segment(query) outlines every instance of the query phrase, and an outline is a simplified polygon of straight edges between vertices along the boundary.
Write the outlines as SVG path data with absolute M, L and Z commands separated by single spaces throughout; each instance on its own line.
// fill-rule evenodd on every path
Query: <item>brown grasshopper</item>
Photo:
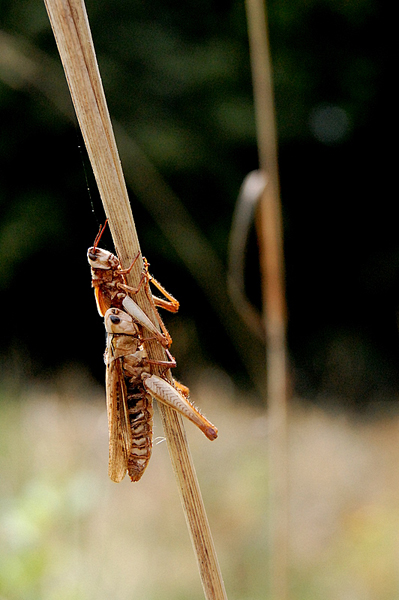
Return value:
M 141 328 L 129 314 L 117 308 L 109 308 L 105 315 L 105 326 L 107 333 L 107 346 L 105 355 L 106 369 L 106 389 L 109 435 L 109 476 L 115 482 L 121 482 L 127 471 L 132 481 L 138 481 L 146 468 L 152 452 L 152 437 L 153 415 L 152 398 L 174 409 L 191 421 L 211 440 L 217 438 L 217 430 L 188 400 L 184 394 L 163 378 L 151 373 L 151 365 L 156 365 L 164 370 L 176 365 L 174 360 L 156 361 L 148 359 L 143 343 Z
M 149 274 L 147 261 L 143 256 L 144 269 L 138 287 L 134 288 L 127 285 L 126 276 L 132 269 L 140 254 L 137 255 L 128 269 L 122 269 L 118 258 L 114 254 L 97 247 L 106 226 L 107 222 L 100 230 L 95 239 L 93 246 L 89 248 L 87 253 L 92 275 L 92 283 L 95 293 L 96 302 L 99 314 L 103 317 L 110 306 L 125 310 L 139 323 L 154 335 L 157 340 L 165 347 L 169 347 L 172 342 L 170 335 L 158 313 L 157 308 L 163 308 L 175 314 L 179 308 L 179 302 L 163 288 L 161 284 Z M 155 315 L 161 328 L 162 334 L 158 329 L 132 298 L 131 296 L 136 294 L 144 283 L 146 293 L 154 309 Z M 164 299 L 152 295 L 149 286 L 149 282 L 153 283 L 164 296 Z

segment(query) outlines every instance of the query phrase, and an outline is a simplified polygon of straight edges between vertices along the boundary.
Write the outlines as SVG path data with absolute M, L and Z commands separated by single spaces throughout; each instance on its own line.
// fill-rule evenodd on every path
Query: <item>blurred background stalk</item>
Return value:
M 257 217 L 257 229 L 259 244 L 263 305 L 263 318 L 266 337 L 266 377 L 267 383 L 265 396 L 269 420 L 269 435 L 268 439 L 270 500 L 269 514 L 270 534 L 270 569 L 271 599 L 276 600 L 286 600 L 288 596 L 288 476 L 287 453 L 287 361 L 286 338 L 286 309 L 284 275 L 283 237 L 277 154 L 277 142 L 271 66 L 267 27 L 266 8 L 263 0 L 246 0 L 249 39 L 254 95 L 257 135 L 260 169 L 266 174 L 267 182 L 260 200 Z

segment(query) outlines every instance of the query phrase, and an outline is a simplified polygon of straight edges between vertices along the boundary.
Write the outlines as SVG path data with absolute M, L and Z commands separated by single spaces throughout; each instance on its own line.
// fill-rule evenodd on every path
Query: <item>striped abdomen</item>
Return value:
M 132 386 L 127 378 L 127 387 L 128 409 L 131 431 L 131 445 L 128 460 L 128 472 L 132 481 L 138 481 L 144 472 L 148 464 L 152 452 L 153 424 L 153 409 L 151 397 L 146 393 L 142 386 Z M 132 380 L 137 384 L 137 379 Z

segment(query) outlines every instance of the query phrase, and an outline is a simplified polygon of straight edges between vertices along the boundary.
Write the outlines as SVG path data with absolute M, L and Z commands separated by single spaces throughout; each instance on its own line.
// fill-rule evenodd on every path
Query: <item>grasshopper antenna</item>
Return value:
M 99 242 L 108 223 L 108 219 L 106 219 L 104 225 L 105 226 L 100 225 L 99 231 L 94 241 L 93 245 L 93 249 L 95 249 L 97 246 Z

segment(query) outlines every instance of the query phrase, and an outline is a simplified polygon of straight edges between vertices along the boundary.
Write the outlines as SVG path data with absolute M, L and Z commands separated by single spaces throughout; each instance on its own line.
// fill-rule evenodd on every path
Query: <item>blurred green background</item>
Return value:
M 384 4 L 371 0 L 272 1 L 268 5 L 279 140 L 279 157 L 284 224 L 290 368 L 294 398 L 289 410 L 290 518 L 290 586 L 293 600 L 396 600 L 398 596 L 398 413 L 398 289 L 399 247 L 392 175 L 391 43 Z M 107 476 L 107 437 L 104 398 L 104 329 L 95 307 L 86 252 L 105 218 L 79 131 L 74 121 L 69 95 L 43 2 L 0 0 L 0 292 L 3 315 L 0 342 L 0 600 L 199 599 L 203 596 L 164 442 L 155 446 L 150 465 L 139 485 L 111 483 Z M 106 95 L 113 120 L 141 245 L 153 273 L 182 304 L 178 315 L 164 317 L 173 338 L 179 378 L 190 386 L 193 400 L 219 428 L 220 438 L 211 444 L 188 423 L 187 430 L 230 600 L 264 600 L 269 584 L 267 440 L 271 425 L 258 394 L 264 373 L 264 349 L 239 320 L 226 293 L 225 275 L 229 234 L 236 198 L 245 174 L 258 167 L 245 11 L 243 2 L 90 2 L 87 7 Z M 259 271 L 255 231 L 251 232 L 246 261 L 247 296 L 260 308 Z M 154 434 L 159 442 L 163 430 L 156 413 Z M 106 232 L 103 245 L 112 251 L 111 237 Z M 351 410 L 332 411 L 339 405 Z
M 333 397 L 356 406 L 397 396 L 398 331 L 397 326 L 399 247 L 397 236 L 389 138 L 392 115 L 389 106 L 390 47 L 383 4 L 372 0 L 301 2 L 268 3 L 279 139 L 279 153 L 284 220 L 289 324 L 289 344 L 294 388 L 298 394 L 316 398 Z M 167 318 L 182 376 L 195 365 L 212 363 L 221 367 L 243 388 L 251 385 L 263 359 L 263 350 L 249 334 L 244 343 L 236 331 L 240 320 L 227 300 L 224 278 L 229 231 L 236 197 L 245 174 L 258 167 L 245 12 L 243 2 L 168 2 L 88 2 L 87 6 L 110 113 L 119 126 L 116 131 L 143 253 L 150 260 L 152 273 L 181 301 L 180 317 Z M 78 128 L 65 115 L 72 113 L 67 87 L 44 6 L 39 2 L 0 0 L 0 124 L 0 282 L 1 304 L 5 310 L 22 311 L 20 318 L 3 318 L 1 351 L 8 368 L 32 375 L 50 373 L 67 362 L 85 365 L 99 381 L 102 377 L 103 329 L 94 307 L 85 252 L 105 218 Z M 255 236 L 250 237 L 247 260 L 247 295 L 260 306 L 259 275 Z M 166 202 L 165 184 L 173 198 Z M 106 236 L 103 243 L 112 250 L 111 240 Z M 60 328 L 56 340 L 48 333 Z

